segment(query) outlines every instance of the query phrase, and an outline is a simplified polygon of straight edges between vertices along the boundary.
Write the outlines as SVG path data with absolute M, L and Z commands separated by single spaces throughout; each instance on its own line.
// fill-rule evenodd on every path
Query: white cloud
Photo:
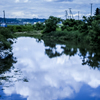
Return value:
M 33 19 L 34 18 L 38 18 L 38 15 L 36 14 L 32 14 Z
M 18 1 L 20 0 L 15 0 L 16 3 L 20 2 Z
M 18 12 L 12 12 L 12 16 L 18 17 L 22 18 L 20 17 L 24 17 L 25 14 L 21 11 L 16 11 Z
M 54 1 L 52 0 L 46 0 L 44 1 L 50 2 Z
M 29 0 L 15 0 L 16 3 L 23 2 L 27 3 Z
M 24 2 L 28 2 L 28 0 L 24 0 Z

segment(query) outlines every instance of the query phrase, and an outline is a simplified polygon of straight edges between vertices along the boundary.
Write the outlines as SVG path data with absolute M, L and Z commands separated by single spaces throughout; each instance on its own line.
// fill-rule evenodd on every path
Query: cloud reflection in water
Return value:
M 38 44 L 34 38 L 30 38 L 20 37 L 22 38 L 18 38 L 17 43 L 13 45 L 13 48 L 14 56 L 18 58 L 17 59 L 18 62 L 14 65 L 16 69 L 17 68 L 20 69 L 22 73 L 21 77 L 25 78 L 24 77 L 28 80 L 28 82 L 18 81 L 19 82 L 14 82 L 14 86 L 13 87 L 5 88 L 4 92 L 9 95 L 15 93 L 19 94 L 25 97 L 27 97 L 27 100 L 36 100 L 56 100 L 62 98 L 74 98 L 75 95 L 74 94 L 79 92 L 84 83 L 85 84 L 89 85 L 92 88 L 96 88 L 100 86 L 100 71 L 97 69 L 89 69 L 91 68 L 86 65 L 84 66 L 81 65 L 82 62 L 78 55 L 76 55 L 73 57 L 69 58 L 69 56 L 64 55 L 64 54 L 59 57 L 54 58 L 50 59 L 46 54 L 45 56 L 45 48 L 43 42 Z M 56 46 L 60 49 L 57 51 L 60 52 L 63 50 L 58 47 L 61 45 Z M 16 77 L 16 81 L 17 79 L 19 77 Z M 9 73 L 12 74 L 13 74 L 13 72 Z M 8 84 L 10 83 L 5 83 Z

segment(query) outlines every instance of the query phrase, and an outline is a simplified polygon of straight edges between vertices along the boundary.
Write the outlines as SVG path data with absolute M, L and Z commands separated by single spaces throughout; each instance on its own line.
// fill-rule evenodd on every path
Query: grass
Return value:
M 41 31 L 37 31 L 33 30 L 35 31 L 23 32 L 16 32 L 13 34 L 17 37 L 24 36 L 28 36 L 38 38 L 40 38 L 42 35 Z
M 57 29 L 56 27 L 56 31 L 62 31 L 61 28 L 62 27 L 58 27 Z

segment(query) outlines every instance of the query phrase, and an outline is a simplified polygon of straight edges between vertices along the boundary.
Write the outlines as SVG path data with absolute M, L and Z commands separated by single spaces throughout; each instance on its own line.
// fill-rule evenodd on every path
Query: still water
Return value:
M 66 45 L 62 44 L 56 44 L 43 41 L 38 41 L 37 39 L 26 37 L 21 37 L 16 40 L 16 41 L 17 42 L 12 45 L 13 48 L 12 53 L 13 51 L 13 56 L 16 57 L 16 63 L 13 63 L 13 67 L 9 67 L 7 70 L 3 70 L 0 74 L 0 100 L 100 100 L 100 53 L 90 51 L 89 49 L 72 47 L 67 47 Z M 9 62 L 4 62 L 3 64 L 7 63 L 6 67 L 11 65 L 11 61 L 7 61 Z

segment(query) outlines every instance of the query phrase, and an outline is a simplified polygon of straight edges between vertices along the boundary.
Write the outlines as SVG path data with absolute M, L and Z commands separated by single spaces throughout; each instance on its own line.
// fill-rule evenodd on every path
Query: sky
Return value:
M 95 10 L 98 6 L 99 9 L 100 5 L 100 0 L 0 0 L 0 17 L 3 17 L 3 10 L 5 10 L 6 16 L 6 18 L 48 18 L 49 16 L 53 16 L 63 18 L 65 18 L 65 11 L 66 9 L 69 14 L 69 8 L 71 8 L 71 10 L 75 19 L 78 19 L 78 10 L 79 12 L 80 20 L 85 14 L 85 16 L 89 16 L 91 12 L 91 3 L 93 3 L 92 13 L 94 14 Z

